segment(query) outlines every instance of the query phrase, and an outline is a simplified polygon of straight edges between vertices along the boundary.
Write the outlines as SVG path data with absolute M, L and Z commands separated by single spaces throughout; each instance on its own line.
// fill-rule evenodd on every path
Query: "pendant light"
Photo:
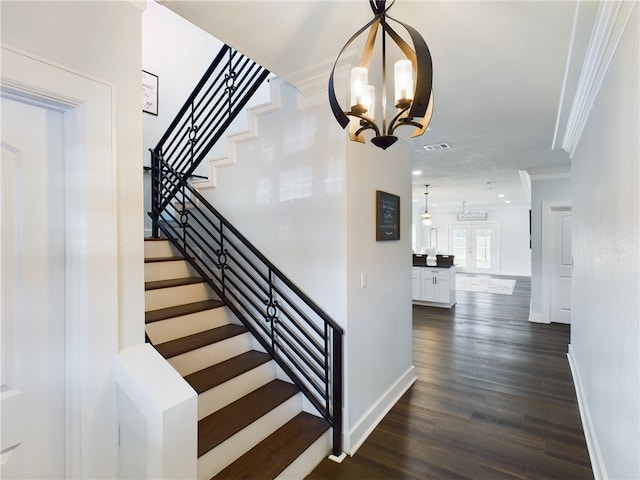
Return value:
M 371 129 L 374 135 L 370 142 L 384 150 L 398 141 L 393 132 L 400 126 L 411 126 L 416 127 L 412 137 L 424 134 L 431 119 L 433 107 L 432 82 L 432 61 L 430 52 L 422 36 L 412 27 L 388 16 L 387 12 L 396 0 L 391 1 L 388 6 L 386 0 L 368 0 L 375 17 L 355 33 L 344 46 L 336 59 L 330 75 L 328 91 L 330 104 L 333 114 L 343 129 L 349 126 L 350 140 L 365 143 L 364 132 Z M 359 65 L 351 70 L 350 87 L 350 109 L 345 111 L 338 103 L 334 87 L 334 72 L 340 57 L 353 41 L 368 29 L 369 31 Z M 394 99 L 393 106 L 395 110 L 391 119 L 387 120 L 387 42 L 389 38 L 405 57 L 394 64 Z M 369 83 L 369 69 L 374 47 L 379 31 L 381 31 L 381 85 L 378 89 Z M 408 32 L 413 48 L 391 27 L 390 20 L 402 27 Z M 380 117 L 376 117 L 376 104 L 381 105 Z M 380 92 L 381 98 L 379 103 L 375 97 L 376 91 Z
M 428 226 L 432 224 L 431 214 L 428 211 L 428 189 L 429 185 L 425 185 L 425 210 L 423 214 L 421 215 L 422 221 L 423 226 Z

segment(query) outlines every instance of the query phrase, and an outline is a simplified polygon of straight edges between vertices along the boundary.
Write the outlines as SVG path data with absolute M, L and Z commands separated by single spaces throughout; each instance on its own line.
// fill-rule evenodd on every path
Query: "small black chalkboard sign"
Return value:
M 376 241 L 400 240 L 400 197 L 389 193 L 377 190 L 376 193 Z

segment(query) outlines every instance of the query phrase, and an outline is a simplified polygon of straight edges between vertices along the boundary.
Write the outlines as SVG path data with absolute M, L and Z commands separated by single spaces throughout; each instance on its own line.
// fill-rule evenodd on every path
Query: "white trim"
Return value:
M 546 168 L 534 169 L 528 169 L 524 171 L 529 175 L 530 180 L 550 180 L 571 178 L 571 169 L 570 164 L 566 166 L 550 167 Z
M 567 57 L 564 74 L 560 96 L 555 126 L 551 146 L 552 150 L 556 149 L 556 142 L 557 144 L 561 119 L 563 112 L 563 108 L 570 71 L 571 61 L 576 40 L 576 34 L 578 22 L 578 15 L 580 6 L 580 2 L 576 2 L 572 26 L 571 37 Z
M 631 2 L 619 0 L 612 0 L 604 2 L 600 2 L 589 44 L 568 119 L 562 144 L 562 148 L 569 153 L 572 159 L 605 76 L 630 17 L 637 2 Z
M 417 379 L 415 370 L 415 366 L 412 365 L 378 400 L 361 418 L 350 431 L 343 433 L 343 448 L 349 455 L 353 456 L 361 445 L 373 431 L 380 422 L 408 389 L 414 384 Z
M 117 219 L 114 132 L 114 86 L 64 66 L 2 44 L 2 88 L 26 100 L 63 111 L 65 127 L 65 312 L 66 351 L 65 382 L 66 407 L 65 478 L 89 478 L 99 471 L 108 476 L 117 476 L 117 427 L 112 375 L 112 360 L 118 345 L 117 235 L 118 227 Z M 95 430 L 102 432 L 100 439 L 96 441 Z
M 606 472 L 604 461 L 590 414 L 588 404 L 578 366 L 578 362 L 571 344 L 569 344 L 567 356 L 574 383 L 580 415 L 595 480 L 603 480 L 609 478 Z
M 544 317 L 542 313 L 538 313 L 530 311 L 529 320 L 530 322 L 535 323 L 548 324 L 550 323 L 549 319 Z

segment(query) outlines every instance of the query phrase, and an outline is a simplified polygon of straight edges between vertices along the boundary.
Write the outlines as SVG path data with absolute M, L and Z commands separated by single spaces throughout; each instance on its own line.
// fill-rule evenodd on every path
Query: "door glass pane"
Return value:
M 455 262 L 457 266 L 463 268 L 467 265 L 466 261 L 467 243 L 466 229 L 462 228 L 455 228 L 452 230 L 453 246 L 453 251 L 452 253 L 455 257 Z
M 491 229 L 485 228 L 475 228 L 476 252 L 476 268 L 481 269 L 491 269 Z

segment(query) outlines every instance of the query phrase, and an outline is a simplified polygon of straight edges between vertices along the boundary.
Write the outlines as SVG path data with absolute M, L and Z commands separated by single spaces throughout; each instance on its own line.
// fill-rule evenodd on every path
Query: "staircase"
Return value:
M 198 394 L 198 479 L 246 479 L 303 478 L 331 451 L 331 437 L 328 422 L 316 414 L 297 387 L 293 384 L 230 310 L 168 241 L 160 239 L 145 240 L 145 328 L 148 341 L 184 378 Z

